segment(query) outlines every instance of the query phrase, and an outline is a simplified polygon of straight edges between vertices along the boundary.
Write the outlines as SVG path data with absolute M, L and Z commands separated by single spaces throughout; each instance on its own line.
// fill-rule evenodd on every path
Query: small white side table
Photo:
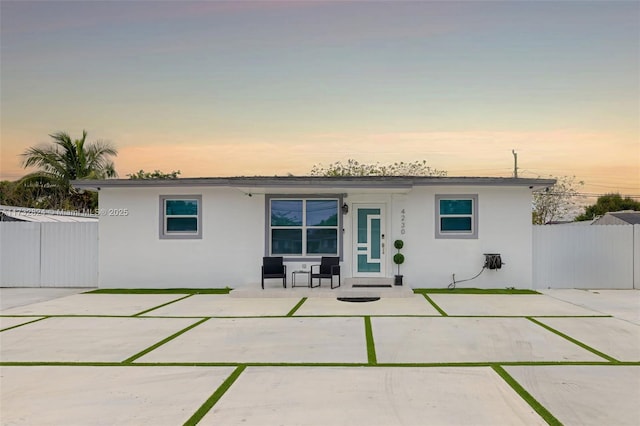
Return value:
M 307 280 L 306 287 L 311 287 L 311 283 L 310 276 L 311 278 L 310 271 L 306 270 L 297 270 L 292 272 L 292 288 L 297 286 L 296 285 L 296 276 L 306 274 L 307 276 Z M 302 287 L 299 284 L 298 287 Z

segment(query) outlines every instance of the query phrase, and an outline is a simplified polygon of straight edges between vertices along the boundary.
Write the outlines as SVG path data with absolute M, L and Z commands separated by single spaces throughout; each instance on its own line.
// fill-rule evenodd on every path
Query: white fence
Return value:
M 558 288 L 611 289 L 627 289 L 640 288 L 640 225 L 604 225 L 600 226 L 533 226 L 533 283 L 535 289 Z M 98 287 L 98 223 L 52 223 L 0 222 L 0 287 Z
M 41 223 L 19 222 L 0 222 L 0 286 L 7 287 L 98 287 L 98 223 Z
M 640 288 L 640 225 L 614 225 L 574 226 L 553 225 L 549 226 L 534 226 L 533 235 L 533 283 L 535 289 L 560 288 L 603 289 L 627 289 Z

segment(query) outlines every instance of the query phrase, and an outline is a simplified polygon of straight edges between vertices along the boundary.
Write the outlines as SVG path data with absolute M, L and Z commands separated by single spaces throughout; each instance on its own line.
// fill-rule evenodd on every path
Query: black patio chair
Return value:
M 264 289 L 264 279 L 283 279 L 283 287 L 286 288 L 286 265 L 283 264 L 283 257 L 263 257 L 262 274 L 262 289 Z
M 319 286 L 321 286 L 321 281 L 324 277 L 330 279 L 331 290 L 335 288 L 340 287 L 341 283 L 340 267 L 339 263 L 340 261 L 339 257 L 321 257 L 321 265 L 311 265 L 311 273 L 310 277 L 312 282 L 315 277 L 319 280 Z M 334 287 L 333 282 L 333 277 L 337 275 L 338 277 L 338 285 Z

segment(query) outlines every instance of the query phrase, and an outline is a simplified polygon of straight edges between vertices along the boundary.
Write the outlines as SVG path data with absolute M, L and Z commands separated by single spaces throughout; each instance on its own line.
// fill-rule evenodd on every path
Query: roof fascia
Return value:
M 416 186 L 522 186 L 537 189 L 551 186 L 557 183 L 555 179 L 492 178 L 488 177 L 353 177 L 349 178 L 341 177 L 261 177 L 245 178 L 240 177 L 236 178 L 192 178 L 139 180 L 125 179 L 93 180 L 76 180 L 71 182 L 73 186 L 79 189 L 99 190 L 103 188 L 133 188 L 156 187 L 182 187 L 186 186 L 201 187 L 271 188 L 324 188 L 351 189 L 365 188 L 388 189 L 403 189 L 408 190 Z

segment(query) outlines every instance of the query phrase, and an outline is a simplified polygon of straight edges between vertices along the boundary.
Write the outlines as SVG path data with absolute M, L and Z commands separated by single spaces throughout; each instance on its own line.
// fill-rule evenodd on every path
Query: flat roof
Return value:
M 79 189 L 99 190 L 103 188 L 169 187 L 190 186 L 219 187 L 253 187 L 276 188 L 374 188 L 407 189 L 420 186 L 448 186 L 455 185 L 462 186 L 466 185 L 477 186 L 522 186 L 537 189 L 548 187 L 556 183 L 555 179 L 484 177 L 379 176 L 338 176 L 334 177 L 316 176 L 278 176 L 272 177 L 262 176 L 240 177 L 213 177 L 191 178 L 161 179 L 118 179 L 96 180 L 76 180 L 71 182 L 73 186 Z

